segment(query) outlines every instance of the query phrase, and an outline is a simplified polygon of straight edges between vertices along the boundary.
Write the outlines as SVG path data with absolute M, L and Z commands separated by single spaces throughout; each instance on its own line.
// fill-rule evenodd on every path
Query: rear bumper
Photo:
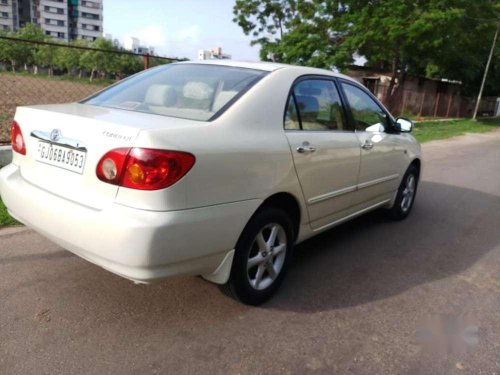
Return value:
M 12 164 L 0 170 L 0 194 L 11 215 L 23 223 L 70 251 L 116 274 L 138 282 L 147 282 L 170 276 L 208 274 L 212 273 L 221 263 L 227 253 L 233 249 L 241 232 L 251 216 L 260 204 L 261 200 L 251 200 L 186 210 L 162 212 L 140 210 L 112 203 L 100 211 L 67 200 L 34 186 L 23 179 L 17 166 Z

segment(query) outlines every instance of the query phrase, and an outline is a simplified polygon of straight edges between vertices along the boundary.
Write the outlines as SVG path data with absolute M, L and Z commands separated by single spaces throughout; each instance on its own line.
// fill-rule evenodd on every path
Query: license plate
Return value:
M 42 141 L 38 141 L 38 148 L 36 156 L 36 160 L 43 163 L 65 169 L 82 175 L 85 164 L 86 156 L 86 152 L 73 149 L 73 148 Z

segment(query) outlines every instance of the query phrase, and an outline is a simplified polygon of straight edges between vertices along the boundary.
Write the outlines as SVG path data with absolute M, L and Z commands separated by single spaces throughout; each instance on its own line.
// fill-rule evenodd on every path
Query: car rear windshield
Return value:
M 172 64 L 152 69 L 129 78 L 83 102 L 92 105 L 116 108 L 194 120 L 208 121 L 227 108 L 239 97 L 263 77 L 268 72 L 257 70 L 225 66 L 204 64 Z

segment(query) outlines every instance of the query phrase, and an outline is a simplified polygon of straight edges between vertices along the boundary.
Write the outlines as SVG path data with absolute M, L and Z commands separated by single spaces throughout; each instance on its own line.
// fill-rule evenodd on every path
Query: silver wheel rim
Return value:
M 267 225 L 258 232 L 251 246 L 247 263 L 247 275 L 250 285 L 257 290 L 262 290 L 268 288 L 277 278 L 282 270 L 285 259 L 287 247 L 287 239 L 285 230 L 281 225 L 274 223 Z
M 416 179 L 414 175 L 410 174 L 407 178 L 406 180 L 405 187 L 402 193 L 401 208 L 403 212 L 407 212 L 410 208 L 414 198 L 416 183 Z

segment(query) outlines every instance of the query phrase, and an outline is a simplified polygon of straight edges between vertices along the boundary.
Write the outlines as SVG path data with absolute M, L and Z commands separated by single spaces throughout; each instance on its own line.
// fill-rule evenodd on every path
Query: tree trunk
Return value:
M 385 102 L 384 104 L 390 108 L 391 102 L 392 104 L 393 93 L 396 82 L 398 66 L 399 66 L 399 58 L 395 57 L 393 61 L 392 68 L 391 79 L 388 87 L 386 93 L 384 100 Z
M 38 73 L 38 65 L 34 65 L 33 70 L 34 68 L 34 74 L 37 75 Z
M 406 79 L 406 61 L 401 62 L 398 56 L 397 58 L 394 59 L 391 80 L 386 94 L 385 103 L 390 111 L 394 111 L 395 101 L 396 98 L 399 97 L 404 89 L 404 83 Z M 397 85 L 395 84 L 397 79 Z
M 15 75 L 16 71 L 15 66 L 16 64 L 14 60 L 11 60 L 11 65 L 12 71 Z
M 90 76 L 90 82 L 94 81 L 93 80 L 93 77 L 95 72 L 95 68 L 92 68 Z

